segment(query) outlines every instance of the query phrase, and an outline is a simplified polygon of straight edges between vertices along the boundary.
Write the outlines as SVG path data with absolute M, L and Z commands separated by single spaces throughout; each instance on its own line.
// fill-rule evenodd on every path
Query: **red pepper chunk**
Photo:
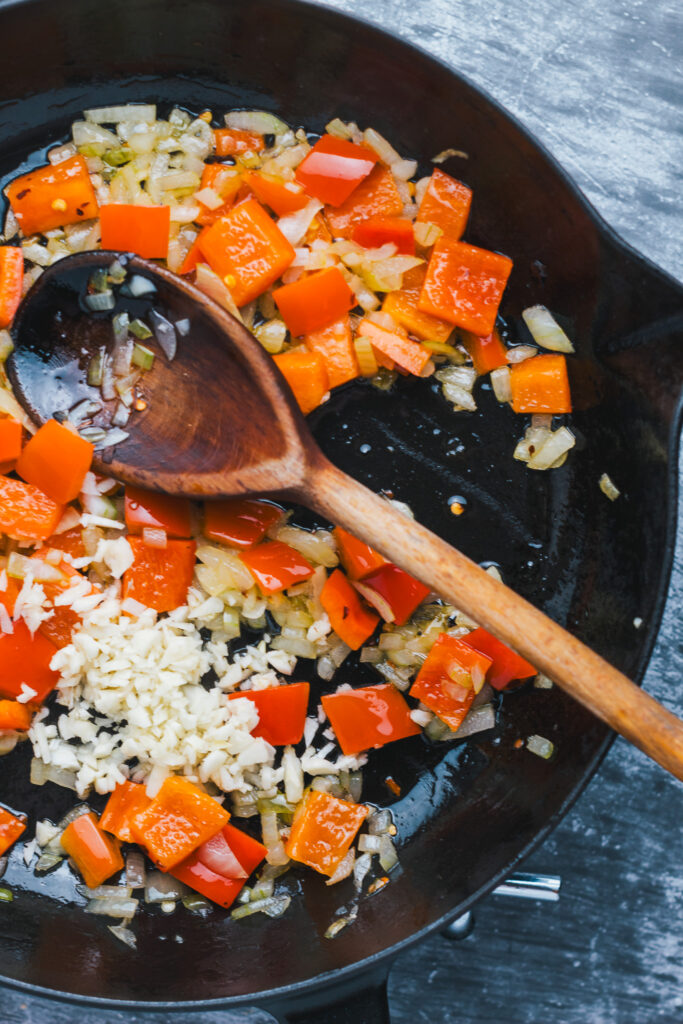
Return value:
M 315 144 L 296 170 L 295 175 L 308 194 L 324 203 L 337 207 L 343 203 L 360 183 L 370 174 L 378 160 L 377 155 L 370 149 L 330 135 L 324 135 Z
M 98 205 L 89 175 L 85 158 L 79 154 L 54 165 L 46 165 L 17 178 L 6 187 L 5 192 L 20 228 L 24 236 L 41 233 L 76 222 L 96 218 L 98 211 Z
M 71 857 L 89 888 L 96 888 L 125 866 L 117 840 L 111 838 L 100 826 L 94 813 L 90 812 L 79 817 L 68 826 L 61 837 L 61 844 L 66 852 Z
M 168 612 L 185 604 L 194 573 L 196 545 L 194 541 L 184 540 L 170 540 L 164 549 L 153 548 L 145 544 L 141 538 L 130 537 L 129 541 L 135 557 L 133 565 L 123 574 L 123 598 L 131 598 L 159 612 Z
M 268 594 L 279 592 L 304 581 L 312 575 L 314 570 L 310 562 L 294 548 L 280 541 L 269 541 L 241 554 L 242 560 L 249 570 L 263 593 Z
M 22 294 L 24 261 L 22 249 L 17 247 L 3 246 L 0 249 L 0 328 L 7 328 L 11 323 L 21 300 Z
M 25 830 L 26 826 L 26 822 L 20 818 L 0 806 L 0 856 L 4 855 Z
M 478 628 L 463 638 L 463 642 L 492 661 L 486 675 L 487 680 L 496 690 L 502 690 L 512 681 L 526 679 L 537 674 L 537 669 L 531 664 L 495 637 L 482 628 Z
M 360 592 L 379 612 L 386 622 L 394 622 L 398 625 L 404 624 L 417 607 L 430 593 L 430 588 L 391 563 L 387 563 L 363 577 L 362 583 L 355 584 Z
M 146 206 L 131 204 L 105 204 L 100 209 L 101 241 L 102 249 L 136 253 L 145 258 L 158 258 L 165 259 L 168 255 L 170 223 L 170 207 L 166 205 Z
M 500 338 L 498 332 L 494 329 L 488 336 L 481 337 L 463 331 L 462 341 L 471 358 L 477 374 L 482 375 L 500 367 L 507 365 L 507 350 Z
M 356 299 L 338 267 L 331 267 L 314 272 L 292 283 L 280 287 L 273 292 L 273 298 L 292 336 L 297 337 L 323 328 L 340 319 L 356 304 Z
M 305 864 L 323 874 L 332 876 L 348 851 L 358 831 L 368 814 L 368 809 L 365 805 L 354 804 L 319 791 L 309 791 L 295 816 L 286 846 L 287 855 L 292 859 Z
M 126 781 L 117 785 L 110 796 L 100 819 L 100 827 L 114 835 L 123 842 L 134 842 L 131 824 L 133 818 L 148 808 L 152 801 L 147 795 L 145 785 Z
M 265 142 L 262 134 L 251 131 L 225 128 L 214 130 L 214 138 L 216 155 L 221 157 L 228 156 L 238 156 L 248 152 L 258 153 L 265 148 Z
M 265 858 L 267 850 L 264 845 L 228 823 L 220 833 L 232 854 L 243 870 L 243 877 L 233 877 L 219 872 L 214 850 L 215 838 L 204 844 L 169 872 L 174 877 L 218 905 L 227 908 L 231 905 L 245 884 L 247 879 Z
M 241 548 L 250 548 L 261 541 L 269 528 L 282 517 L 282 509 L 278 506 L 266 501 L 244 498 L 232 498 L 218 501 L 207 502 L 205 506 L 205 526 L 204 531 L 207 537 L 218 542 Z
M 407 218 L 393 217 L 372 217 L 354 224 L 351 237 L 354 242 L 368 249 L 377 248 L 390 243 L 396 245 L 398 254 L 415 256 L 415 243 L 413 225 L 412 221 Z
M 337 543 L 340 561 L 348 576 L 354 580 L 361 580 L 370 573 L 386 564 L 386 559 L 371 547 L 358 539 L 340 527 L 334 527 L 333 534 Z
M 379 616 L 363 605 L 356 591 L 340 570 L 336 569 L 328 578 L 320 595 L 320 601 L 329 618 L 333 631 L 353 650 L 358 650 L 367 639 L 371 636 L 380 620 Z
M 38 703 L 42 702 L 55 686 L 59 678 L 58 673 L 50 669 L 50 663 L 57 650 L 56 646 L 39 632 L 32 635 L 22 618 L 13 623 L 13 633 L 0 633 L 0 698 L 15 700 L 22 695 L 22 686 L 25 685 L 35 691 L 36 696 L 31 699 Z M 0 591 L 0 601 L 11 616 L 18 588 L 9 586 L 6 591 Z
M 128 485 L 125 490 L 125 521 L 129 534 L 139 534 L 146 528 L 163 529 L 169 538 L 184 539 L 191 537 L 191 504 L 188 499 L 171 497 Z
M 473 193 L 466 185 L 435 167 L 417 213 L 417 221 L 434 224 L 441 229 L 446 237 L 456 241 L 462 236 L 468 217 Z
M 344 754 L 348 756 L 395 741 L 417 735 L 422 731 L 410 718 L 410 707 L 396 688 L 391 683 L 378 685 L 322 696 L 322 705 Z
M 505 256 L 446 238 L 439 241 L 434 245 L 417 309 L 452 323 L 476 335 L 487 336 L 493 331 L 498 310 L 507 281 L 512 269 L 512 261 Z
M 20 422 L 10 418 L 2 418 L 0 421 L 0 464 L 9 463 L 15 463 L 21 453 L 22 445 L 23 429 Z
M 251 731 L 254 737 L 262 738 L 273 746 L 295 745 L 302 739 L 303 735 L 308 704 L 310 687 L 307 682 L 298 682 L 260 690 L 238 691 L 228 695 L 228 699 L 248 699 L 255 705 L 259 718 L 258 725 Z
M 50 418 L 25 445 L 17 464 L 17 473 L 28 483 L 37 487 L 53 501 L 61 505 L 69 503 L 77 497 L 81 490 L 87 473 L 91 467 L 94 449 L 92 444 L 82 438 L 74 431 Z
M 474 680 L 482 682 L 491 663 L 490 659 L 475 651 L 460 639 L 442 633 L 437 639 L 426 659 L 410 691 L 410 695 L 418 699 L 453 730 L 457 730 L 462 723 L 475 697 Z
M 163 870 L 171 870 L 227 824 L 230 815 L 215 800 L 188 780 L 178 776 L 171 776 L 165 780 L 157 795 L 151 802 L 148 807 L 131 818 L 131 829 L 135 840 L 146 849 L 152 859 Z
M 341 205 L 328 205 L 325 210 L 326 220 L 334 237 L 350 237 L 356 223 L 377 216 L 397 216 L 402 213 L 404 205 L 392 174 L 388 168 L 378 164 L 371 172 L 353 191 Z
M 565 356 L 560 354 L 543 354 L 526 360 L 511 367 L 510 378 L 513 410 L 518 413 L 537 413 L 558 414 L 569 413 L 573 410 Z

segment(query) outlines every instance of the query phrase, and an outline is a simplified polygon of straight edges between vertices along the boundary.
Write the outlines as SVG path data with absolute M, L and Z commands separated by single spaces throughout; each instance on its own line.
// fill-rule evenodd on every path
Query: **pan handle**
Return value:
M 345 995 L 343 986 L 336 986 L 334 991 L 324 990 L 314 992 L 304 999 L 300 998 L 294 1003 L 287 1002 L 277 1005 L 270 1005 L 263 1007 L 281 1024 L 354 1024 L 390 1024 L 390 1016 L 387 987 L 388 983 L 388 972 L 384 972 L 379 978 Z

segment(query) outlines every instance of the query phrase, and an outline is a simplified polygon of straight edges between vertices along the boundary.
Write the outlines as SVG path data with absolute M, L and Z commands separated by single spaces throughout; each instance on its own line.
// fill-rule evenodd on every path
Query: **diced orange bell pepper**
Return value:
M 265 149 L 265 142 L 262 134 L 252 131 L 224 128 L 214 130 L 214 138 L 216 155 L 220 157 L 231 156 L 240 156 L 248 152 L 257 153 Z
M 0 249 L 0 328 L 6 328 L 11 324 L 22 297 L 23 273 L 24 266 L 22 249 L 17 247 L 3 246 Z
M 395 332 L 377 324 L 365 317 L 358 325 L 357 334 L 369 338 L 374 349 L 389 359 L 399 367 L 407 372 L 420 377 L 430 359 L 430 352 L 418 343 L 410 339 L 399 326 Z
M 513 266 L 512 261 L 506 256 L 459 242 L 441 238 L 434 246 L 429 262 L 426 276 L 418 304 L 419 310 L 448 321 L 476 335 L 485 336 L 493 331 L 498 310 L 507 281 Z
M 18 459 L 21 453 L 23 433 L 23 428 L 21 423 L 11 418 L 0 418 L 0 463 L 8 462 L 13 464 Z
M 350 320 L 346 315 L 328 326 L 306 334 L 303 342 L 310 351 L 318 352 L 323 358 L 328 375 L 329 387 L 334 388 L 358 377 L 360 372 L 358 362 L 353 344 Z
M 22 834 L 26 828 L 26 821 L 18 817 L 0 806 L 0 856 L 4 855 Z
M 386 563 L 372 572 L 365 575 L 362 582 L 357 584 L 360 593 L 378 610 L 385 621 L 392 621 L 399 625 L 404 624 L 417 607 L 429 594 L 430 588 L 426 586 L 400 568 L 390 563 Z
M 0 633 L 0 698 L 13 700 L 22 695 L 23 684 L 35 692 L 36 696 L 31 699 L 36 703 L 41 703 L 56 684 L 59 677 L 58 673 L 50 669 L 50 664 L 57 650 L 56 646 L 38 631 L 33 636 L 22 618 L 13 623 L 13 633 Z M 11 580 L 6 591 L 0 591 L 0 601 L 11 616 L 18 590 Z
M 114 839 L 101 828 L 94 813 L 90 812 L 75 819 L 65 830 L 61 837 L 61 845 L 75 864 L 89 888 L 96 888 L 125 866 L 119 847 L 118 841 Z
M 366 220 L 360 221 L 354 225 L 351 236 L 353 241 L 367 249 L 378 248 L 386 244 L 393 243 L 397 248 L 397 253 L 414 256 L 415 252 L 415 241 L 412 221 L 407 218 L 395 217 L 373 217 Z
M 295 175 L 308 194 L 333 207 L 339 207 L 368 176 L 377 162 L 378 157 L 371 149 L 325 134 L 315 144 L 296 170 Z
M 500 337 L 496 328 L 489 335 L 482 337 L 464 331 L 462 335 L 462 341 L 471 358 L 477 374 L 482 375 L 500 367 L 507 365 L 507 350 Z
M 337 543 L 340 561 L 348 576 L 354 580 L 361 580 L 368 574 L 386 563 L 386 559 L 371 547 L 339 527 L 335 527 L 333 533 Z
M 411 334 L 421 340 L 434 341 L 445 343 L 453 331 L 452 324 L 423 312 L 418 309 L 418 303 L 427 271 L 426 263 L 407 271 L 403 276 L 403 282 L 400 290 L 388 293 L 383 301 L 382 312 L 390 314 L 395 321 Z
M 0 533 L 15 539 L 25 539 L 34 541 L 45 540 L 53 533 L 63 515 L 63 506 L 55 502 L 36 486 L 4 476 L 0 476 Z
M 304 581 L 312 575 L 314 570 L 310 562 L 294 548 L 280 541 L 268 541 L 242 553 L 240 557 L 251 573 L 262 592 L 268 594 L 279 592 Z
M 171 870 L 225 826 L 230 816 L 226 810 L 210 796 L 188 780 L 178 776 L 173 776 L 165 780 L 158 793 L 148 807 L 131 818 L 131 827 L 135 840 L 146 849 L 153 861 L 163 870 Z
M 29 705 L 10 700 L 0 699 L 0 731 L 6 730 L 15 731 L 27 731 L 30 727 L 33 711 Z
M 491 660 L 475 651 L 460 639 L 442 632 L 437 639 L 421 668 L 409 694 L 418 699 L 453 730 L 457 730 L 462 723 L 491 664 Z
M 170 223 L 170 207 L 166 205 L 143 206 L 132 204 L 105 204 L 100 209 L 101 241 L 102 249 L 136 253 L 145 258 L 166 258 L 168 254 Z
M 228 287 L 237 305 L 242 306 L 263 293 L 287 268 L 295 257 L 294 249 L 261 205 L 255 199 L 248 199 L 235 206 L 199 236 L 199 247 L 206 260 Z
M 83 528 L 79 525 L 68 530 L 54 534 L 45 541 L 45 546 L 48 550 L 52 549 L 57 550 L 69 555 L 75 559 L 85 557 L 86 551 L 83 539 Z
M 55 165 L 46 165 L 15 179 L 5 189 L 10 205 L 24 236 L 41 233 L 79 221 L 84 221 L 97 217 L 98 205 L 88 172 L 85 158 L 79 154 Z
M 192 532 L 191 521 L 191 504 L 188 499 L 172 497 L 129 485 L 125 488 L 125 518 L 127 530 L 131 534 L 140 534 L 144 528 L 154 528 L 164 530 L 169 537 L 179 539 L 189 538 Z
M 310 201 L 310 197 L 306 194 L 301 183 L 290 181 L 286 181 L 273 175 L 262 172 L 247 172 L 244 177 L 246 182 L 260 202 L 269 207 L 278 216 L 284 216 L 303 208 Z
M 390 169 L 377 164 L 366 179 L 357 186 L 345 202 L 338 206 L 327 206 L 324 213 L 333 236 L 340 237 L 350 237 L 355 224 L 371 217 L 380 216 L 399 216 L 403 211 L 403 203 Z
M 81 491 L 86 474 L 90 470 L 94 449 L 92 444 L 67 427 L 52 419 L 46 422 L 26 444 L 17 463 L 16 472 L 28 483 L 37 487 L 52 500 L 62 505 L 73 501 Z
M 225 908 L 230 906 L 244 886 L 248 877 L 266 857 L 267 849 L 264 845 L 228 823 L 221 831 L 220 835 L 242 869 L 242 877 L 235 877 L 221 873 L 215 868 L 220 867 L 220 854 L 217 860 L 215 846 L 218 835 L 209 840 L 173 869 L 170 873 L 176 878 L 213 902 Z
M 303 414 L 306 415 L 319 406 L 329 391 L 329 381 L 324 360 L 318 352 L 312 352 L 299 348 L 273 357 L 274 361 L 286 379 Z
M 321 696 L 323 708 L 344 754 L 350 756 L 372 748 L 379 748 L 387 743 L 417 735 L 422 731 L 410 718 L 410 707 L 397 689 L 391 684 L 380 684 Z
M 150 547 L 141 538 L 129 537 L 135 558 L 133 565 L 123 574 L 123 598 L 131 598 L 159 612 L 168 612 L 185 604 L 188 590 L 192 582 L 194 572 L 196 545 L 194 541 L 184 540 L 170 540 L 164 549 Z
M 81 624 L 81 616 L 69 606 L 56 605 L 53 609 L 52 615 L 38 626 L 40 633 L 52 642 L 59 650 L 71 643 L 73 631 Z M 72 567 L 66 560 L 62 560 L 57 567 L 62 575 L 62 580 L 49 581 L 42 583 L 47 599 L 53 602 L 62 593 L 79 584 L 84 584 L 83 590 L 85 595 L 93 594 L 98 589 L 83 575 Z M 42 549 L 31 556 L 35 560 L 44 560 L 48 549 Z
M 201 211 L 195 219 L 198 224 L 205 226 L 213 223 L 228 212 L 234 203 L 243 183 L 242 175 L 238 172 L 234 166 L 217 163 L 205 165 L 202 174 L 200 189 L 211 188 L 223 201 L 222 205 L 212 209 L 202 203 L 200 198 Z
M 148 796 L 144 785 L 126 781 L 117 785 L 110 796 L 100 819 L 100 827 L 116 836 L 121 842 L 135 842 L 130 822 L 134 817 L 148 808 L 152 801 Z
M 315 272 L 292 283 L 280 287 L 273 292 L 273 298 L 292 336 L 297 337 L 328 326 L 342 317 L 356 304 L 355 295 L 346 282 L 338 267 L 330 267 Z
M 297 811 L 286 846 L 287 855 L 292 859 L 305 864 L 323 874 L 332 876 L 345 856 L 368 813 L 366 806 L 345 801 L 323 792 L 310 790 Z
M 357 650 L 373 633 L 380 620 L 379 616 L 362 603 L 357 592 L 340 570 L 336 569 L 328 578 L 320 595 L 320 601 L 329 618 L 331 626 L 340 638 L 353 650 Z
M 302 739 L 303 735 L 308 704 L 310 687 L 307 682 L 299 682 L 258 690 L 239 691 L 228 694 L 228 699 L 248 699 L 256 706 L 260 721 L 252 731 L 252 735 L 264 739 L 273 746 L 295 745 Z
M 512 681 L 526 679 L 537 674 L 537 670 L 533 665 L 491 634 L 482 628 L 477 628 L 461 640 L 466 644 L 492 661 L 486 675 L 487 680 L 496 690 L 501 690 Z
M 560 354 L 542 354 L 512 365 L 510 369 L 510 380 L 513 410 L 518 413 L 560 414 L 572 412 L 572 403 L 565 356 Z
M 232 498 L 205 503 L 205 526 L 204 531 L 207 537 L 216 541 L 240 548 L 252 547 L 263 539 L 268 529 L 280 519 L 283 513 L 280 507 L 269 502 L 246 498 Z
M 436 167 L 432 174 L 418 211 L 417 220 L 433 224 L 440 228 L 446 237 L 456 241 L 460 239 L 466 226 L 472 199 L 472 191 L 465 185 Z

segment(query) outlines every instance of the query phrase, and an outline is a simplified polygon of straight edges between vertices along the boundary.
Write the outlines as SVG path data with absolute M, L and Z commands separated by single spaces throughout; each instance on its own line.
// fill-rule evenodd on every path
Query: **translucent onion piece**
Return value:
M 109 931 L 118 939 L 126 945 L 135 950 L 137 947 L 137 942 L 135 934 L 123 924 L 114 926 L 109 926 Z
M 494 728 L 496 723 L 495 718 L 495 711 L 492 704 L 486 704 L 472 709 L 468 714 L 454 735 L 458 739 Z
M 558 460 L 568 452 L 576 443 L 574 435 L 565 427 L 560 427 L 557 431 L 551 432 L 541 447 L 532 454 L 527 464 L 529 469 L 546 470 L 555 467 Z
M 491 371 L 490 377 L 493 390 L 497 401 L 501 403 L 508 403 L 512 401 L 512 395 L 510 379 L 510 372 L 508 367 L 501 367 Z
M 125 876 L 126 882 L 130 889 L 144 888 L 146 884 L 146 871 L 144 854 L 137 850 L 131 850 L 126 854 L 125 869 Z
M 398 863 L 398 856 L 392 840 L 388 834 L 384 834 L 380 838 L 379 860 L 382 868 L 385 872 L 391 871 Z
M 555 747 L 551 741 L 537 734 L 533 734 L 526 739 L 526 746 L 529 751 L 542 758 L 547 760 L 553 755 Z
M 545 306 L 537 305 L 526 309 L 522 313 L 522 317 L 537 345 L 543 348 L 557 352 L 566 353 L 573 353 L 575 349 L 571 341 Z
M 266 135 L 268 134 L 279 135 L 289 131 L 289 126 L 282 120 L 272 113 L 265 111 L 231 111 L 225 115 L 225 123 L 228 128 L 247 131 L 251 131 Z
M 149 314 L 153 330 L 157 341 L 169 361 L 174 360 L 177 350 L 177 338 L 175 329 L 172 323 L 164 317 L 157 310 L 152 309 Z
M 291 904 L 291 897 L 287 895 L 282 895 L 247 903 L 231 911 L 231 919 L 236 920 L 261 912 L 272 918 L 276 918 L 282 916 Z
M 120 898 L 107 900 L 101 899 L 91 899 L 84 911 L 89 914 L 95 915 L 124 918 L 133 917 L 138 909 L 139 901 L 133 898 Z
M 614 484 L 610 477 L 605 473 L 603 473 L 599 481 L 599 486 L 601 490 L 611 501 L 615 501 L 619 497 L 621 492 L 619 490 Z
M 167 900 L 177 900 L 187 893 L 186 887 L 180 882 L 168 874 L 157 871 L 152 871 L 147 874 L 144 899 L 146 903 L 161 903 Z
M 331 877 L 325 883 L 328 887 L 337 884 L 352 875 L 355 863 L 355 850 L 353 848 L 349 849 Z
M 86 121 L 98 124 L 107 123 L 117 124 L 121 122 L 145 122 L 151 124 L 156 121 L 156 106 L 152 104 L 129 104 L 125 105 L 94 108 L 84 111 Z
M 201 855 L 202 863 L 218 874 L 227 878 L 242 879 L 247 877 L 247 873 L 244 869 L 231 849 L 222 832 L 219 832 L 203 845 Z

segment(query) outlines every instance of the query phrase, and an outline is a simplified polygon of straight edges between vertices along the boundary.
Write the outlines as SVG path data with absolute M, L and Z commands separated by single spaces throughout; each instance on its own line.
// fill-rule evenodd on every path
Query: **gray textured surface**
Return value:
M 491 897 L 478 908 L 475 933 L 459 945 L 437 936 L 396 961 L 390 992 L 395 1024 L 541 1024 L 672 1024 L 683 1019 L 683 842 L 680 831 L 683 789 L 622 741 L 616 741 L 598 777 L 548 842 L 531 858 L 527 866 L 563 875 L 562 899 L 554 905 Z M 381 22 L 447 61 L 485 88 L 536 133 L 580 185 L 599 211 L 628 241 L 679 278 L 683 278 L 683 216 L 680 203 L 683 172 L 683 8 L 678 0 L 542 0 L 532 6 L 524 0 L 381 0 L 372 7 L 360 0 L 333 0 L 328 5 Z M 672 585 L 660 639 L 646 682 L 647 689 L 682 714 L 683 626 L 683 539 L 679 539 Z M 74 1010 L 4 991 L 0 1019 L 7 1024 L 70 1024 Z M 257 1012 L 174 1016 L 180 1024 L 260 1024 L 268 1018 Z M 159 1016 L 77 1011 L 80 1024 L 163 1024 Z

